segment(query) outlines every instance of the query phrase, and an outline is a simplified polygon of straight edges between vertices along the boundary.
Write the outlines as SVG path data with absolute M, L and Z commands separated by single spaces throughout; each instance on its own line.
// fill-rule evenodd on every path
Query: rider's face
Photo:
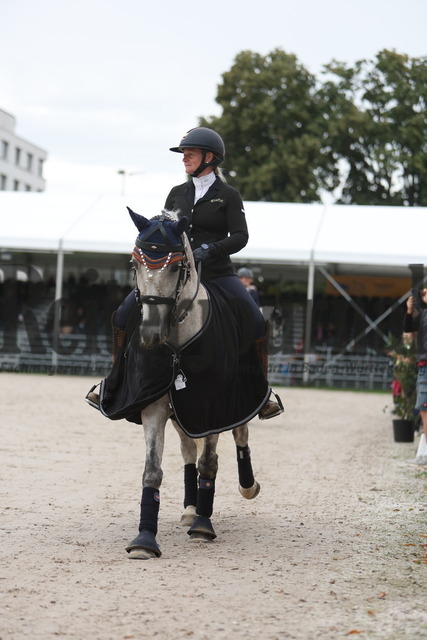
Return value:
M 196 148 L 183 148 L 183 160 L 185 168 L 185 172 L 190 175 L 194 173 L 198 168 L 202 162 L 203 154 L 201 150 Z M 207 162 L 211 162 L 213 159 L 213 155 L 211 152 L 207 152 L 205 160 Z M 198 175 L 204 175 L 213 169 L 209 167 Z

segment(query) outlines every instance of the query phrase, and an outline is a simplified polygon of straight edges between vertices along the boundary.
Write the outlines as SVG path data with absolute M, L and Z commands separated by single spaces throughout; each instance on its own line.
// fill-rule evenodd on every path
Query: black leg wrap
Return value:
M 201 534 L 206 537 L 212 540 L 217 537 L 214 531 L 210 518 L 204 516 L 196 515 L 196 516 L 191 527 L 187 532 L 188 535 L 197 534 Z
M 157 534 L 158 522 L 158 517 L 160 502 L 159 490 L 152 487 L 145 487 L 142 492 L 141 507 L 141 514 L 139 527 L 139 531 L 147 530 L 153 532 L 154 536 Z
M 211 517 L 213 510 L 213 505 L 215 489 L 215 481 L 206 479 L 199 477 L 199 487 L 197 497 L 196 514 L 207 518 Z
M 237 455 L 238 469 L 239 483 L 241 487 L 246 488 L 250 488 L 254 485 L 255 481 L 252 468 L 251 460 L 250 449 L 248 445 L 244 446 L 245 447 L 236 446 Z
M 197 471 L 196 464 L 191 463 L 184 466 L 184 508 L 190 505 L 197 506 L 197 479 L 198 475 Z
M 161 557 L 161 552 L 159 547 L 156 541 L 154 533 L 151 531 L 146 530 L 142 530 L 134 540 L 126 547 L 126 551 L 129 553 L 133 550 L 140 549 L 144 549 L 153 552 L 157 557 Z

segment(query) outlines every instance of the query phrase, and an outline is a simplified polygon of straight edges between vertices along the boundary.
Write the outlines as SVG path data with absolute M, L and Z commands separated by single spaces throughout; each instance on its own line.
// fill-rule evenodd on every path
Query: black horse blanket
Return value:
M 247 422 L 257 415 L 271 391 L 261 370 L 255 350 L 252 323 L 243 305 L 230 296 L 219 286 L 212 282 L 205 285 L 208 291 L 210 312 L 208 321 L 199 334 L 177 351 L 167 343 L 152 349 L 142 348 L 139 343 L 139 309 L 129 318 L 124 346 L 108 377 L 102 381 L 100 391 L 100 411 L 111 420 L 124 419 L 141 425 L 140 411 L 165 394 L 169 394 L 171 414 L 187 435 L 197 438 L 231 429 Z

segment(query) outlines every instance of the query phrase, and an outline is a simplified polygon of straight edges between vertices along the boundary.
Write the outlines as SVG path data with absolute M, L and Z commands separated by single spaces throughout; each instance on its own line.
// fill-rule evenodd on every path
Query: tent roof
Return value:
M 279 264 L 306 264 L 312 260 L 316 263 L 329 263 L 363 265 L 401 266 L 425 262 L 426 251 L 424 231 L 427 227 L 427 209 L 411 207 L 385 207 L 249 202 L 244 202 L 250 235 L 249 243 L 238 255 L 240 260 Z M 80 197 L 54 196 L 46 193 L 0 192 L 0 250 L 24 250 L 47 252 L 56 252 L 61 247 L 68 252 L 130 253 L 135 237 L 135 228 L 126 211 L 126 204 L 147 217 L 160 213 L 163 203 L 160 198 L 133 202 L 121 197 Z

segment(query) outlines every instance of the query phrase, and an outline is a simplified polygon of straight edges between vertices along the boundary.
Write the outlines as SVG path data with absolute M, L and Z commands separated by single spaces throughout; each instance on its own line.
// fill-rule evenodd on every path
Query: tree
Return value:
M 325 80 L 321 83 L 300 64 L 295 56 L 277 49 L 265 56 L 247 50 L 238 54 L 231 69 L 223 74 L 216 100 L 223 110 L 220 117 L 200 118 L 200 124 L 218 130 L 226 141 L 227 153 L 224 165 L 231 179 L 246 200 L 313 202 L 321 200 L 322 192 L 329 192 L 338 203 L 405 205 L 427 205 L 427 58 L 413 58 L 386 50 L 379 52 L 374 61 L 360 60 L 351 67 L 334 60 L 323 68 Z
M 226 156 L 224 167 L 246 200 L 305 202 L 320 201 L 320 188 L 329 180 L 334 184 L 334 177 L 337 173 L 326 155 L 322 155 L 321 112 L 316 92 L 316 79 L 297 60 L 294 56 L 277 49 L 266 56 L 247 51 L 238 54 L 231 69 L 222 75 L 223 81 L 218 88 L 217 101 L 223 111 L 221 116 L 200 120 L 200 124 L 216 129 L 226 139 Z
M 328 130 L 333 158 L 337 166 L 341 162 L 341 171 L 344 176 L 341 195 L 337 202 L 364 204 L 413 205 L 427 205 L 427 58 L 414 58 L 391 51 L 383 50 L 377 54 L 375 61 L 360 60 L 352 68 L 335 61 L 325 66 L 325 71 L 333 77 L 322 86 L 323 101 L 328 105 Z

